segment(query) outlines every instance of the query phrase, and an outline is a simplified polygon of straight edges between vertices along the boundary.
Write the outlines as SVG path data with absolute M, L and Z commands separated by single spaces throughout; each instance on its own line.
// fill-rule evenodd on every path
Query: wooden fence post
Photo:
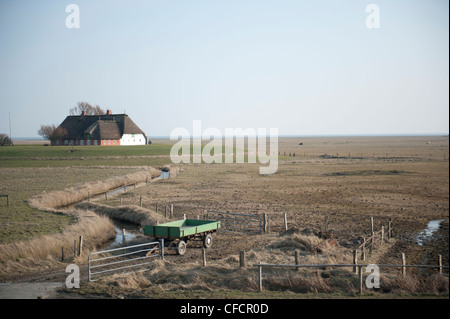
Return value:
M 391 239 L 391 221 L 388 221 L 387 229 L 387 233 L 388 239 Z
M 245 252 L 244 250 L 240 250 L 239 260 L 240 262 L 240 268 L 244 268 L 246 267 L 245 258 Z
M 77 250 L 76 246 L 78 246 L 76 244 L 77 242 L 75 238 L 74 240 L 74 258 L 75 258 L 77 254 Z
M 383 244 L 384 238 L 384 226 L 381 226 L 381 244 Z
M 125 245 L 126 243 L 125 229 L 122 229 L 122 244 Z
M 202 261 L 203 267 L 206 267 L 206 250 L 203 246 L 202 248 Z
M 287 215 L 288 214 L 284 213 L 284 230 L 287 231 L 288 229 L 287 219 Z
M 370 227 L 371 241 L 370 252 L 371 256 L 374 248 L 375 241 L 374 234 L 374 222 L 373 217 L 370 217 Z
M 61 250 L 61 260 L 63 263 L 64 259 L 64 248 L 62 245 Z
M 374 233 L 374 221 L 373 217 L 370 217 L 370 233 L 372 237 Z
M 363 292 L 363 277 L 362 266 L 358 266 L 359 276 L 359 293 L 362 294 Z
M 268 231 L 267 232 L 268 228 L 268 224 L 267 215 L 265 212 L 263 215 L 263 229 L 264 233 L 267 233 Z
M 366 239 L 367 238 L 363 237 L 363 241 L 362 252 L 362 260 L 365 261 L 366 259 L 366 251 L 365 253 L 366 245 Z
M 295 264 L 298 265 L 299 265 L 299 251 L 297 248 L 295 251 Z M 300 268 L 298 267 L 295 269 L 298 271 L 300 271 Z
M 140 207 L 142 207 L 142 196 L 140 196 Z
M 263 288 L 262 285 L 262 269 L 261 262 L 259 262 L 258 267 L 258 291 L 261 292 Z
M 173 204 L 171 204 L 170 211 L 170 217 L 172 220 L 173 216 Z
M 442 274 L 442 269 L 443 271 L 442 264 L 442 256 L 440 253 L 438 256 L 439 273 L 441 276 Z
M 79 237 L 79 243 L 78 252 L 78 256 L 81 256 L 82 252 L 83 241 L 83 237 L 81 234 Z
M 353 272 L 356 273 L 357 273 L 358 270 L 356 265 L 358 264 L 357 259 L 357 251 L 355 248 L 353 251 L 353 263 L 355 266 L 353 268 Z
M 406 267 L 404 267 L 406 264 L 406 258 L 405 253 L 402 253 L 401 257 L 402 259 L 402 266 L 403 264 L 402 271 L 402 276 L 405 277 L 406 277 Z

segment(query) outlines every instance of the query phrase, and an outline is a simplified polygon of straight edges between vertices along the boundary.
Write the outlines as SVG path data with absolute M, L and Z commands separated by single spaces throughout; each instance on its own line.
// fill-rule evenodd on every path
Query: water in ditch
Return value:
M 426 240 L 429 240 L 438 229 L 439 231 L 441 224 L 444 220 L 445 219 L 442 219 L 438 220 L 432 220 L 428 222 L 426 229 L 419 233 L 416 239 L 416 243 L 421 246 L 423 246 Z
M 108 244 L 106 249 L 109 249 L 121 246 L 126 245 L 136 239 L 137 236 L 142 234 L 141 227 L 138 225 L 128 222 L 117 220 L 112 219 L 116 232 L 115 238 Z M 121 187 L 119 188 L 108 192 L 108 197 L 118 194 L 118 193 L 126 191 L 126 187 Z M 161 175 L 158 177 L 161 179 L 166 179 L 170 178 L 170 172 L 161 170 Z

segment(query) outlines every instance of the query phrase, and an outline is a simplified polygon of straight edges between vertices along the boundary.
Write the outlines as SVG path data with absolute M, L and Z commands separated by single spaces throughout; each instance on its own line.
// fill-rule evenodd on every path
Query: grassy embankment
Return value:
M 81 234 L 99 243 L 114 234 L 114 229 L 109 220 L 91 213 L 56 208 L 86 198 L 89 191 L 93 194 L 131 182 L 130 178 L 143 182 L 149 176 L 153 176 L 160 172 L 149 171 L 150 165 L 167 164 L 170 145 L 125 147 L 75 147 L 73 153 L 71 147 L 52 147 L 37 145 L 21 145 L 0 148 L 0 194 L 10 195 L 10 206 L 6 206 L 6 199 L 0 202 L 0 256 L 3 272 L 16 268 L 11 263 L 20 262 L 22 271 L 33 267 L 38 259 L 53 259 L 61 254 L 61 246 L 73 247 L 73 240 Z

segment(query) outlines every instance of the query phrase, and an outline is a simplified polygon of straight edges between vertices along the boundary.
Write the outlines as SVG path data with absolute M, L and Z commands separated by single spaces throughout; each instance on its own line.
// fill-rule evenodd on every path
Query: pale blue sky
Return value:
M 0 133 L 9 133 L 8 112 L 12 113 L 13 137 L 35 137 L 41 124 L 60 124 L 77 101 L 86 101 L 119 113 L 125 111 L 149 136 L 168 136 L 175 127 L 184 127 L 192 131 L 192 120 L 202 120 L 202 127 L 216 127 L 223 131 L 226 127 L 278 128 L 281 135 L 449 134 L 449 2 L 444 0 L 388 1 L 215 0 L 117 1 L 42 1 L 0 0 Z M 367 15 L 364 8 L 371 3 L 379 5 L 381 29 L 367 29 L 365 22 Z M 76 3 L 80 9 L 80 29 L 66 29 L 66 5 Z

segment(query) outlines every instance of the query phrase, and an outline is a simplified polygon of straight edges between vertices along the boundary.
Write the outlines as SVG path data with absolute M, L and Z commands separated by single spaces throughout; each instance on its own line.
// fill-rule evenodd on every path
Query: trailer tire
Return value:
M 177 247 L 176 251 L 178 255 L 184 255 L 186 251 L 186 245 L 185 241 L 181 240 L 177 243 Z
M 203 238 L 203 244 L 204 248 L 208 248 L 212 246 L 212 236 L 209 232 L 209 234 L 206 234 Z

